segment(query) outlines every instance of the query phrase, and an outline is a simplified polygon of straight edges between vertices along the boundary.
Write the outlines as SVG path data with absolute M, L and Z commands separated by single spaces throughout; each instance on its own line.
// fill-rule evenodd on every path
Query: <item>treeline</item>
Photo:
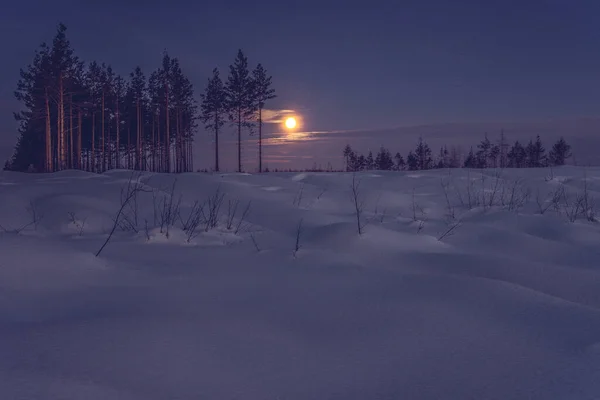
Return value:
M 271 79 L 259 63 L 252 75 L 248 70 L 247 60 L 240 50 L 225 85 L 220 81 L 218 70 L 214 70 L 203 95 L 199 111 L 192 83 L 184 74 L 177 58 L 171 57 L 165 50 L 160 66 L 147 77 L 139 66 L 125 78 L 114 72 L 111 66 L 93 61 L 87 65 L 77 57 L 66 35 L 66 27 L 60 23 L 51 45 L 42 44 L 35 54 L 34 60 L 26 69 L 22 69 L 14 96 L 23 104 L 22 110 L 14 114 L 19 124 L 19 136 L 13 156 L 5 165 L 5 170 L 51 172 L 69 169 L 79 169 L 97 173 L 117 168 L 164 172 L 182 172 L 193 171 L 193 143 L 199 119 L 215 134 L 215 169 L 219 170 L 218 132 L 226 121 L 237 127 L 238 135 L 238 167 L 241 172 L 241 138 L 243 130 L 253 128 L 257 121 L 261 132 L 261 112 L 265 102 L 276 96 L 270 87 Z
M 539 135 L 524 146 L 517 140 L 511 147 L 502 132 L 498 141 L 494 143 L 486 135 L 484 140 L 478 144 L 475 151 L 472 146 L 466 157 L 454 146 L 449 151 L 447 145 L 441 148 L 438 155 L 434 157 L 431 148 L 423 139 L 419 138 L 416 148 L 408 153 L 405 160 L 400 153 L 393 154 L 387 149 L 382 147 L 374 157 L 371 151 L 365 156 L 355 151 L 348 145 L 344 148 L 343 153 L 346 171 L 377 170 L 421 170 L 445 168 L 534 168 L 564 165 L 567 159 L 571 157 L 571 146 L 561 137 L 552 147 L 547 154 Z

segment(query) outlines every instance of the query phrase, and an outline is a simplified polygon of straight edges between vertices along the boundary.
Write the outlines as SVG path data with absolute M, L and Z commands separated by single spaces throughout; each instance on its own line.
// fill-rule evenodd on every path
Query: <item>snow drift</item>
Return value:
M 600 169 L 567 167 L 551 170 L 376 172 L 354 176 L 358 195 L 353 197 L 351 173 L 134 175 L 125 171 L 95 175 L 76 171 L 41 175 L 5 173 L 0 174 L 0 394 L 6 399 L 467 399 L 594 399 L 600 397 L 600 232 L 594 202 L 600 193 Z M 132 184 L 139 191 L 126 205 L 122 204 Z M 114 233 L 98 257 L 94 257 L 114 227 Z

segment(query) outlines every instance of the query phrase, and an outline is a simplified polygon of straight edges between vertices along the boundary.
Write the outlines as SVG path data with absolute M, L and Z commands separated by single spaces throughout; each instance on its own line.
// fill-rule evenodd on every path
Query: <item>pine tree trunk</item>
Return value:
M 150 168 L 152 172 L 156 172 L 156 148 L 155 143 L 156 145 L 155 136 L 155 117 L 153 113 L 152 117 L 151 132 L 152 139 L 151 140 L 151 163 Z
M 135 159 L 135 168 L 136 170 L 140 170 L 140 150 L 141 152 L 140 145 L 140 129 L 139 125 L 140 119 L 139 113 L 140 115 L 139 104 L 139 99 L 137 99 L 136 102 L 136 130 Z
M 215 128 L 215 172 L 219 172 L 219 135 L 218 114 L 215 113 L 215 122 L 214 120 Z
M 158 111 L 157 114 L 157 127 L 156 125 L 157 131 L 156 143 L 157 157 L 157 172 L 164 172 L 162 166 L 163 163 L 162 148 L 160 132 L 160 122 L 161 124 L 160 115 L 160 111 Z
M 129 120 L 127 128 L 127 169 L 130 170 L 132 169 L 132 156 L 131 135 L 131 123 Z
M 175 153 L 176 173 L 180 173 L 182 172 L 181 165 L 181 152 L 180 123 L 180 112 L 179 107 L 177 107 L 176 114 L 176 142 Z
M 170 132 L 169 109 L 169 89 L 168 84 L 165 85 L 166 93 L 165 102 L 166 106 L 165 115 L 166 123 L 165 140 L 164 147 L 165 145 L 164 154 L 164 172 L 170 173 Z
M 58 131 L 60 147 L 59 154 L 59 169 L 63 171 L 66 167 L 66 139 L 64 129 L 64 102 L 63 83 L 62 74 L 59 78 L 59 102 Z
M 103 89 L 102 95 L 101 108 L 102 106 L 101 115 L 102 120 L 101 123 L 101 155 L 102 161 L 101 172 L 105 172 L 106 170 L 106 155 L 105 148 L 106 150 L 105 143 L 105 96 L 104 91 Z
M 77 140 L 76 159 L 77 167 L 78 169 L 82 169 L 82 117 L 82 111 L 80 106 L 78 113 L 78 133 Z
M 116 146 L 115 150 L 116 154 L 116 160 L 115 162 L 117 170 L 121 168 L 121 164 L 120 143 L 120 110 L 119 101 L 120 103 L 119 93 L 117 93 L 116 104 Z
M 194 160 L 193 152 L 193 148 L 192 146 L 190 153 L 190 168 L 192 172 L 194 169 L 194 163 L 193 159 Z
M 73 122 L 72 101 L 72 94 L 70 95 L 69 104 L 69 126 L 70 124 L 69 131 L 69 165 L 70 169 L 74 169 L 74 152 L 73 131 Z
M 241 152 L 241 110 L 238 109 L 238 172 L 241 173 L 242 171 Z
M 52 151 L 51 123 L 50 109 L 48 91 L 46 87 L 45 97 L 46 113 L 46 122 L 45 145 L 45 172 L 53 172 Z
M 259 125 L 259 173 L 262 173 L 262 110 L 263 109 L 259 108 L 259 119 L 258 117 Z
M 91 172 L 96 172 L 97 162 L 96 158 L 95 141 L 95 110 L 92 114 L 92 129 L 91 158 L 92 161 L 91 166 Z
M 143 171 L 147 170 L 147 156 L 146 151 L 144 134 L 145 130 L 144 117 L 144 112 L 143 107 L 140 107 L 140 116 L 139 120 L 140 132 L 140 142 L 141 164 L 141 170 L 144 170 Z

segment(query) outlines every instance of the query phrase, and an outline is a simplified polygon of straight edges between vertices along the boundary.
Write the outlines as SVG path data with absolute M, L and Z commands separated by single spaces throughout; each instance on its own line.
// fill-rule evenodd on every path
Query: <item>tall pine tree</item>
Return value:
M 219 159 L 219 133 L 221 128 L 224 124 L 227 111 L 227 100 L 224 86 L 216 67 L 213 71 L 213 76 L 208 81 L 205 91 L 201 96 L 202 100 L 200 108 L 200 119 L 204 124 L 206 129 L 210 130 L 214 133 L 215 149 L 215 164 L 214 169 L 216 173 L 220 170 Z
M 268 75 L 266 71 L 260 63 L 259 63 L 254 70 L 252 75 L 254 91 L 255 106 L 258 110 L 258 131 L 259 137 L 258 141 L 259 145 L 259 173 L 262 172 L 262 111 L 265 105 L 266 101 L 276 97 L 275 90 L 271 87 L 272 81 L 272 77 Z
M 256 106 L 254 99 L 254 93 L 253 80 L 249 72 L 247 58 L 240 49 L 234 62 L 230 67 L 230 72 L 227 83 L 225 88 L 226 92 L 229 117 L 230 120 L 237 130 L 238 164 L 238 172 L 242 172 L 242 159 L 241 155 L 242 137 L 242 128 L 252 128 L 252 122 Z

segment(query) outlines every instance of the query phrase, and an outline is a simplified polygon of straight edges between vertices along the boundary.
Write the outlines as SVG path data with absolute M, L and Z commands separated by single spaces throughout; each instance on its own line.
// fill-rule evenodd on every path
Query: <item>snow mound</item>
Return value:
M 600 226 L 593 200 L 600 198 L 600 169 L 568 167 L 547 170 L 378 172 L 357 174 L 358 198 L 352 197 L 352 173 L 192 174 L 142 174 L 137 184 L 142 190 L 126 204 L 122 193 L 132 175 L 128 170 L 97 175 L 74 171 L 40 175 L 0 172 L 0 394 L 7 399 L 261 399 L 600 399 Z

